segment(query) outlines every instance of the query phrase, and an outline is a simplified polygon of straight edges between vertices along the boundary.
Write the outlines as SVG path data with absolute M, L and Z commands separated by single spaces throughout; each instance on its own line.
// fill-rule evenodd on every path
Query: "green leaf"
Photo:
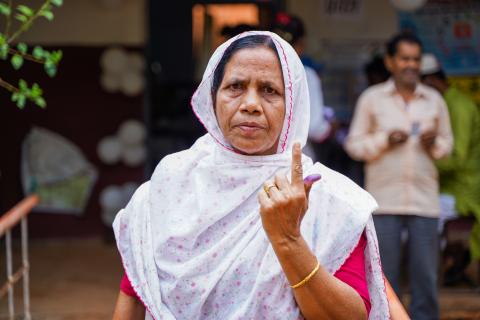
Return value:
M 10 16 L 11 12 L 11 7 L 4 3 L 0 3 L 0 14 L 2 14 L 6 16 Z
M 55 6 L 59 7 L 63 5 L 63 0 L 51 0 L 51 1 Z
M 24 43 L 18 43 L 17 46 L 18 51 L 23 54 L 26 54 L 28 49 L 28 46 Z
M 49 60 L 50 56 L 51 55 L 49 51 L 45 50 L 43 52 L 43 57 L 45 60 Z
M 24 95 L 20 95 L 17 101 L 17 106 L 21 109 L 23 109 L 25 107 L 26 101 L 26 96 Z
M 6 44 L 0 45 L 0 59 L 5 60 L 6 60 L 8 56 L 9 46 L 9 45 L 5 43 Z
M 22 92 L 26 92 L 28 90 L 28 86 L 25 80 L 21 79 L 19 81 L 19 90 Z
M 40 12 L 40 15 L 46 18 L 47 20 L 52 21 L 54 19 L 54 15 L 52 11 L 48 10 L 44 10 Z
M 37 83 L 34 83 L 31 89 L 30 93 L 30 97 L 33 98 L 41 97 L 43 93 L 43 91 Z
M 63 56 L 63 52 L 60 50 L 56 51 L 54 51 L 50 53 L 49 60 L 56 65 L 58 65 L 61 60 Z
M 44 66 L 44 68 L 46 72 L 50 77 L 54 77 L 56 75 L 57 71 L 57 67 L 51 61 L 47 61 Z
M 15 54 L 11 59 L 11 63 L 15 70 L 17 70 L 21 68 L 23 64 L 24 61 L 22 56 L 17 54 Z
M 6 43 L 6 38 L 1 32 L 0 34 L 0 45 L 2 45 Z
M 44 98 L 42 97 L 38 97 L 34 99 L 35 104 L 40 107 L 43 108 L 47 107 L 46 106 L 46 102 Z
M 19 12 L 28 17 L 31 17 L 34 13 L 34 11 L 30 8 L 24 5 L 18 5 L 17 8 Z
M 28 18 L 24 15 L 20 14 L 16 14 L 15 17 L 17 20 L 24 23 L 28 21 Z
M 39 46 L 35 46 L 32 53 L 35 58 L 38 59 L 42 59 L 44 56 L 44 52 L 43 48 Z
M 23 109 L 25 105 L 26 101 L 26 95 L 21 92 L 16 92 L 12 94 L 11 98 L 12 102 L 16 102 L 16 105 L 21 109 Z

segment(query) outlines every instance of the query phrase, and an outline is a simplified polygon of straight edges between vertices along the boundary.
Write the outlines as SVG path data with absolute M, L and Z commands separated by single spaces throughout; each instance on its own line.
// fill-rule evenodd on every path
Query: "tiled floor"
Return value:
M 100 239 L 74 240 L 63 240 L 35 241 L 30 242 L 31 274 L 31 300 L 33 319 L 44 320 L 90 320 L 111 319 L 113 309 L 122 272 L 120 261 L 114 244 L 107 244 Z M 480 292 L 464 289 L 441 289 L 440 294 L 440 302 L 442 314 L 442 319 L 480 319 Z M 7 304 L 5 298 L 0 301 L 0 319 L 7 319 Z M 19 298 L 16 302 L 16 310 L 20 313 L 21 305 L 21 286 L 16 286 L 16 294 Z M 0 275 L 4 275 L 4 255 L 0 260 Z M 18 259 L 19 253 L 16 249 L 15 254 Z M 4 277 L 0 276 L 3 282 Z

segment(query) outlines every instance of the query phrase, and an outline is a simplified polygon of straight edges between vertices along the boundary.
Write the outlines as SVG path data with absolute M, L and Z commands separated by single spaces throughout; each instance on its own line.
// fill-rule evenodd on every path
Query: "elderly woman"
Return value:
M 151 179 L 139 188 L 126 208 L 119 213 L 114 223 L 114 229 L 125 272 L 113 319 L 367 319 L 389 319 L 389 310 L 371 213 L 377 205 L 370 195 L 343 176 L 301 154 L 301 149 L 307 140 L 309 117 L 309 98 L 304 68 L 294 49 L 277 35 L 267 32 L 246 32 L 220 46 L 212 56 L 202 81 L 192 100 L 193 110 L 208 132 L 189 149 L 166 157 L 161 161 Z

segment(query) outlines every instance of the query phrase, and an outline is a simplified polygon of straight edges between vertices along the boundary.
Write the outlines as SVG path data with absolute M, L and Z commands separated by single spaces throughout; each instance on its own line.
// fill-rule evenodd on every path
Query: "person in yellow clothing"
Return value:
M 455 87 L 449 85 L 445 74 L 434 55 L 426 54 L 422 57 L 421 71 L 423 83 L 432 87 L 441 93 L 447 103 L 454 139 L 454 147 L 451 156 L 436 162 L 440 178 L 440 187 L 441 193 L 452 196 L 455 204 L 454 208 L 457 214 L 464 216 L 473 215 L 476 219 L 470 238 L 470 249 L 472 259 L 480 259 L 480 113 L 474 101 Z

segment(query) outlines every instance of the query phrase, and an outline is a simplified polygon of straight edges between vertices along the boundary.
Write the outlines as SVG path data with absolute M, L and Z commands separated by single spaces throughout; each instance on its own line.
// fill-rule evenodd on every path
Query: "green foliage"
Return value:
M 6 3 L 0 2 L 0 14 L 7 16 L 10 16 L 11 14 L 11 10 L 10 5 L 9 7 Z
M 51 22 L 54 18 L 53 8 L 63 6 L 63 0 L 43 0 L 43 4 L 38 8 L 34 9 L 26 5 L 18 4 L 15 8 L 10 1 L 0 0 L 0 15 L 6 16 L 5 31 L 0 32 L 0 59 L 10 61 L 10 63 L 15 70 L 19 70 L 23 65 L 25 61 L 30 61 L 42 64 L 47 75 L 53 77 L 57 74 L 58 66 L 62 58 L 63 54 L 60 50 L 52 51 L 48 51 L 37 45 L 30 50 L 27 44 L 21 42 L 14 44 L 16 39 L 23 33 L 29 29 L 37 18 L 42 17 Z M 28 101 L 44 109 L 47 104 L 43 96 L 43 91 L 36 82 L 30 88 L 25 80 L 20 79 L 17 87 L 11 84 L 2 78 L 0 73 L 0 86 L 11 92 L 11 101 L 15 103 L 22 110 Z M 18 21 L 16 25 L 19 25 L 16 30 L 10 30 L 14 20 Z M 13 13 L 13 8 L 17 9 Z
M 43 61 L 44 65 L 44 69 L 47 74 L 51 77 L 55 76 L 57 72 L 57 68 L 63 56 L 63 52 L 60 50 L 49 52 L 38 46 L 36 46 L 33 50 L 32 54 L 34 58 L 38 59 Z
M 24 5 L 19 5 L 18 7 L 17 5 L 17 10 L 23 15 L 29 18 L 33 16 L 34 12 L 32 9 Z
M 42 96 L 43 91 L 36 82 L 29 88 L 25 80 L 21 79 L 18 84 L 18 91 L 12 94 L 11 98 L 12 102 L 15 102 L 17 106 L 21 109 L 23 109 L 28 99 L 41 108 L 46 108 L 46 102 Z
M 7 59 L 8 55 L 8 51 L 9 47 L 8 44 L 2 44 L 4 45 L 0 45 L 0 59 L 5 60 Z
M 22 54 L 26 54 L 28 49 L 28 46 L 24 43 L 18 43 L 17 46 L 18 51 Z
M 39 59 L 43 58 L 44 52 L 43 48 L 39 46 L 35 46 L 32 53 L 34 57 L 34 58 Z
M 0 59 L 5 60 L 6 60 L 8 56 L 8 52 L 9 46 L 5 37 L 1 32 L 0 35 Z
M 47 20 L 52 21 L 54 19 L 54 15 L 53 12 L 47 9 L 40 11 L 40 15 L 46 18 Z
M 27 23 L 28 19 L 28 17 L 22 14 L 16 14 L 15 17 L 18 21 L 25 23 Z
M 18 54 L 14 54 L 16 55 L 13 55 L 10 61 L 15 70 L 19 70 L 22 67 L 24 60 L 22 56 Z
M 45 62 L 44 67 L 45 72 L 51 77 L 53 77 L 55 76 L 57 72 L 57 68 L 55 64 L 54 64 L 49 60 Z
M 61 60 L 63 56 L 63 52 L 60 50 L 56 50 L 58 51 L 54 51 L 50 52 L 49 57 L 48 55 L 48 60 L 53 63 L 53 64 L 58 65 Z

